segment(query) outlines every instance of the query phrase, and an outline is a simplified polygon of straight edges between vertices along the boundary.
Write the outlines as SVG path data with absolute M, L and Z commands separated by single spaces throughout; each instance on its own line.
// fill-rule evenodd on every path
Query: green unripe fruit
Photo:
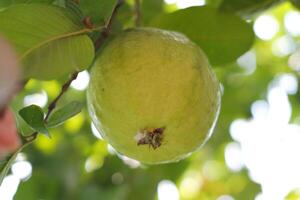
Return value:
M 177 161 L 186 157 L 201 146 L 210 136 L 218 115 L 220 106 L 220 97 L 219 84 L 204 54 L 200 48 L 183 35 L 179 33 L 150 28 L 138 28 L 125 31 L 112 40 L 104 49 L 96 61 L 91 71 L 91 79 L 87 94 L 89 111 L 94 123 L 104 138 L 120 153 L 129 157 L 148 164 L 164 163 Z

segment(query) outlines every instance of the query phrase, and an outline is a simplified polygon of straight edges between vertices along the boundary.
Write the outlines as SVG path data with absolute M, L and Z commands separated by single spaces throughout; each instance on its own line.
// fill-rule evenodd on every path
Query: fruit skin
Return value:
M 209 138 L 216 122 L 220 107 L 220 95 L 219 84 L 204 54 L 201 49 L 180 33 L 151 28 L 137 28 L 125 31 L 116 37 L 105 47 L 96 61 L 91 71 L 91 78 L 87 94 L 89 112 L 94 123 L 102 135 L 119 153 L 147 164 L 153 164 L 174 162 L 184 158 L 197 149 Z M 159 140 L 160 144 L 153 145 L 141 145 L 145 140 L 143 136 L 147 135 L 147 131 L 154 133 L 154 131 L 163 129 L 162 138 L 150 137 L 154 140 Z

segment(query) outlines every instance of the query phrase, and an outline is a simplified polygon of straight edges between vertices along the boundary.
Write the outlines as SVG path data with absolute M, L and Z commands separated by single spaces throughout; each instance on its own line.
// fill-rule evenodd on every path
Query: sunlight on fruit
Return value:
M 116 155 L 117 153 L 115 149 L 109 144 L 107 146 L 108 153 L 111 155 Z
M 97 138 L 101 140 L 103 140 L 103 138 L 100 133 L 95 126 L 93 122 L 91 122 L 91 128 L 93 135 Z
M 279 27 L 278 22 L 275 17 L 274 17 L 270 15 L 261 15 L 255 20 L 254 27 L 255 34 L 261 39 L 264 40 L 270 40 L 276 35 L 279 30 Z
M 88 72 L 87 71 L 83 71 L 79 73 L 76 79 L 72 82 L 71 87 L 76 90 L 82 91 L 86 89 L 88 85 L 90 77 Z
M 157 188 L 158 196 L 158 200 L 179 200 L 179 193 L 177 187 L 172 181 L 168 180 L 164 180 L 160 181 Z
M 132 159 L 122 155 L 119 155 L 119 156 L 122 160 L 124 163 L 125 164 L 131 168 L 134 168 L 132 169 L 140 167 L 141 165 L 139 161 Z

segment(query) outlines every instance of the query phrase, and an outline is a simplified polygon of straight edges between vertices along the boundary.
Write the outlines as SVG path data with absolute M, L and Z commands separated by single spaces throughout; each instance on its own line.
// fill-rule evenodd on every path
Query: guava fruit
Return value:
M 211 134 L 219 112 L 220 104 L 220 93 L 218 80 L 213 72 L 205 55 L 198 46 L 193 43 L 185 36 L 180 33 L 151 28 L 137 28 L 124 31 L 109 42 L 103 49 L 91 70 L 91 78 L 87 93 L 88 108 L 93 122 L 104 138 L 121 154 L 147 164 L 174 162 L 184 158 L 204 144 Z

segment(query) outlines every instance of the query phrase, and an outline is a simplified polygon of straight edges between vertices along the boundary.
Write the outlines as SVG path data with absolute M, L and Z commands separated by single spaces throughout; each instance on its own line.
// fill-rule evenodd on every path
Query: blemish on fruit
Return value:
M 164 130 L 165 130 L 165 127 L 160 127 L 162 128 L 147 128 L 143 129 L 137 133 L 136 137 L 135 135 L 135 140 L 137 141 L 137 145 L 149 145 L 150 148 L 151 146 L 154 150 L 160 147 L 162 143 Z

